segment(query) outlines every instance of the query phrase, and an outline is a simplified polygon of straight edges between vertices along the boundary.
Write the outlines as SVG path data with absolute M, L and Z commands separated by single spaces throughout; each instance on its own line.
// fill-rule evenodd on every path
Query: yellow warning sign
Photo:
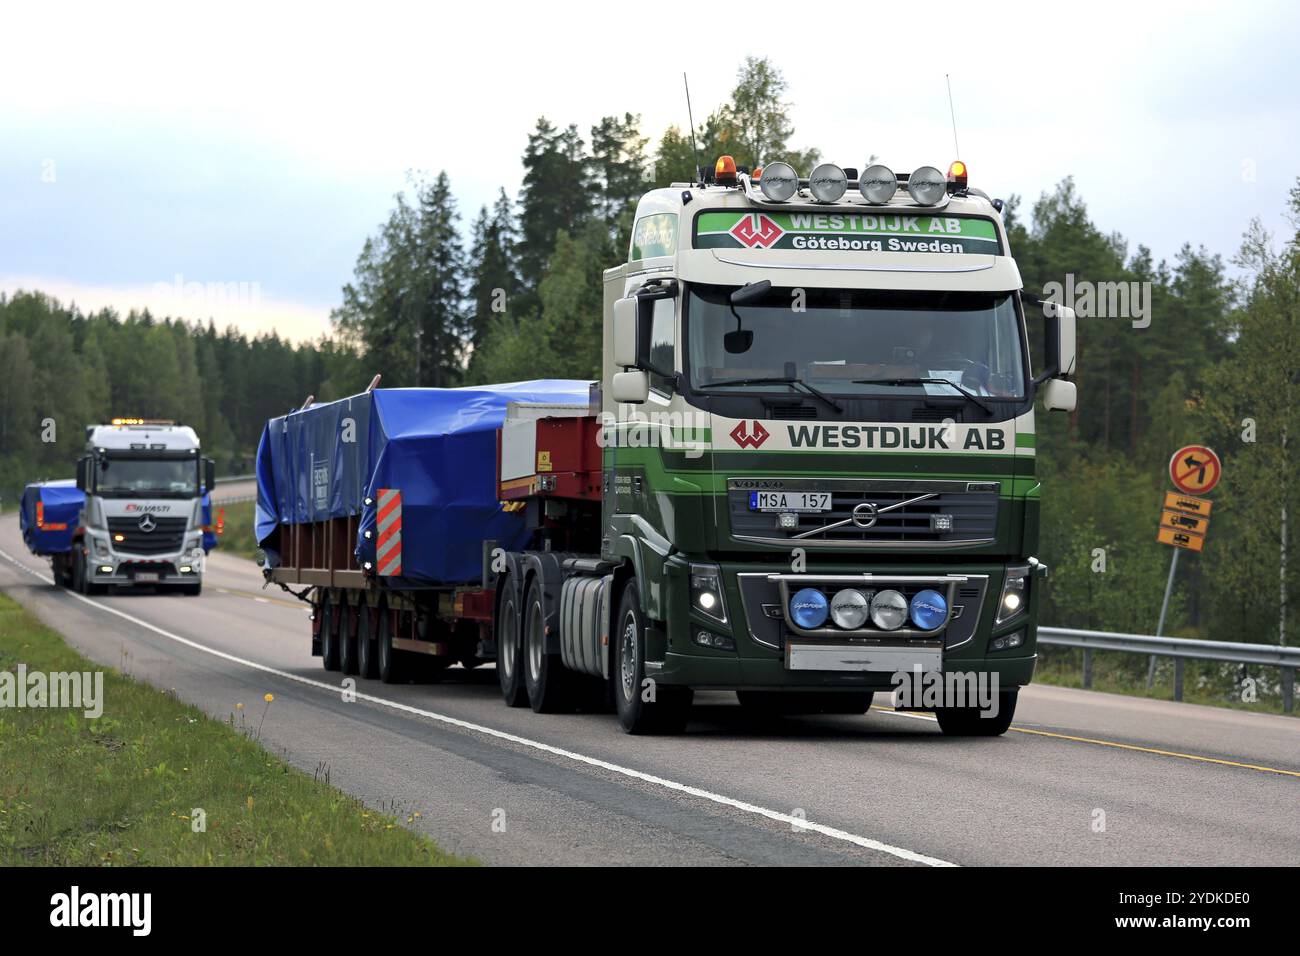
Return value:
M 1162 514 L 1160 523 L 1161 527 L 1169 528 L 1178 531 L 1189 532 L 1205 536 L 1209 525 L 1209 518 L 1198 516 L 1176 511 L 1164 510 Z
M 547 451 L 538 451 L 537 456 L 537 472 L 539 473 L 552 471 L 551 457 L 551 453 L 548 449 Z
M 1175 492 L 1165 492 L 1164 509 L 1183 512 L 1204 517 L 1208 517 L 1211 511 L 1213 502 L 1207 499 L 1195 497 Z
M 1205 539 L 1203 535 L 1161 526 L 1158 530 L 1158 542 L 1196 552 L 1203 551 Z

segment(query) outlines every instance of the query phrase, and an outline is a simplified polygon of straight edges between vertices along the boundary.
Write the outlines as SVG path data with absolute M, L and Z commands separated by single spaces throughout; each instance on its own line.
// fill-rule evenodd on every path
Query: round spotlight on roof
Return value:
M 947 180 L 945 175 L 935 167 L 925 166 L 919 168 L 912 172 L 909 178 L 907 187 L 909 193 L 915 202 L 921 205 L 933 205 L 939 202 L 947 192 Z
M 868 597 L 862 591 L 850 588 L 838 591 L 832 598 L 830 608 L 831 618 L 837 626 L 850 630 L 860 629 L 866 622 L 870 612 L 870 603 Z
M 843 196 L 847 188 L 847 177 L 843 169 L 833 164 L 826 163 L 820 165 L 815 168 L 809 178 L 809 189 L 815 199 L 821 202 L 831 203 L 836 202 Z
M 886 630 L 894 630 L 902 626 L 908 616 L 909 603 L 903 594 L 896 590 L 889 589 L 878 592 L 871 603 L 871 620 L 879 628 Z
M 797 192 L 799 184 L 798 174 L 789 164 L 782 162 L 774 162 L 763 167 L 760 182 L 760 187 L 763 194 L 768 200 L 776 202 L 786 202 Z
M 895 174 L 888 168 L 879 164 L 868 167 L 861 175 L 859 182 L 859 191 L 867 202 L 874 204 L 884 204 L 890 202 L 897 190 L 897 180 Z

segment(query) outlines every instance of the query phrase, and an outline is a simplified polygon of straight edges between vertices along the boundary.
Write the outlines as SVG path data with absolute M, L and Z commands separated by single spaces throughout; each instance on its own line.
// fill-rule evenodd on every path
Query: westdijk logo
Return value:
M 729 434 L 740 448 L 748 447 L 759 448 L 771 435 L 759 421 L 755 420 L 751 431 L 747 422 L 742 420 Z
M 741 219 L 729 230 L 730 234 L 748 248 L 770 249 L 785 232 L 775 221 L 763 214 L 756 213 Z

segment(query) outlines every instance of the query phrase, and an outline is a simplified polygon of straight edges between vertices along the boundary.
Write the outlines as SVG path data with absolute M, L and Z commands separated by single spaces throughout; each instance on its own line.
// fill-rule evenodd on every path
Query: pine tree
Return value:
M 522 288 L 519 317 L 534 316 L 540 312 L 539 288 L 553 249 L 557 230 L 580 230 L 592 212 L 593 201 L 583 140 L 573 124 L 561 132 L 542 116 L 530 136 L 523 158 L 524 176 L 520 202 L 520 238 L 518 265 Z

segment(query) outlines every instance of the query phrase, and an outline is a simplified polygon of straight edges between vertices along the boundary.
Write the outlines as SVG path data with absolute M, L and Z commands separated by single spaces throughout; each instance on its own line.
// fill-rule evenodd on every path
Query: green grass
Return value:
M 105 668 L 103 716 L 89 720 L 82 710 L 0 707 L 0 865 L 464 865 L 472 862 L 449 855 L 390 816 L 373 810 L 328 785 L 328 768 L 320 767 L 314 779 L 269 754 L 257 741 L 259 726 L 275 724 L 277 702 L 251 699 L 226 722 L 211 720 L 195 707 Z M 101 671 L 5 596 L 0 593 L 0 669 L 14 671 L 21 661 L 31 671 Z M 206 812 L 206 832 L 194 833 L 190 817 L 195 807 Z
M 214 504 L 213 520 L 216 521 L 218 509 L 225 507 L 224 530 L 220 537 L 218 551 L 229 554 L 252 559 L 257 551 L 257 544 L 254 534 L 254 516 L 255 504 L 251 502 L 241 502 L 225 506 Z
M 1182 701 L 1254 712 L 1284 714 L 1280 689 L 1281 671 L 1275 667 L 1250 667 L 1248 674 L 1257 681 L 1256 700 L 1251 702 L 1242 701 L 1239 666 L 1207 661 L 1185 660 Z M 1146 686 L 1147 656 L 1095 650 L 1093 654 L 1093 678 L 1091 690 L 1158 699 L 1173 700 L 1174 662 L 1168 658 L 1158 659 L 1155 682 L 1149 691 Z M 1082 649 L 1039 646 L 1039 663 L 1034 675 L 1034 682 L 1078 688 L 1083 688 Z

